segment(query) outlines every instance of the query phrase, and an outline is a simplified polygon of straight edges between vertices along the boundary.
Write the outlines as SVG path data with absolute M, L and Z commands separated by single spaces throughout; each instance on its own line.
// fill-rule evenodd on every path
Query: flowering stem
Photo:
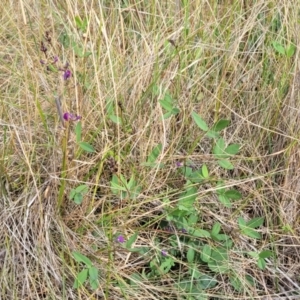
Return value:
M 62 214 L 62 209 L 64 197 L 65 189 L 66 185 L 67 169 L 67 161 L 68 159 L 67 154 L 67 150 L 69 131 L 69 124 L 67 121 L 66 125 L 65 134 L 62 141 L 62 153 L 63 151 L 62 166 L 61 170 L 60 185 L 58 199 L 58 209 Z
M 55 100 L 56 105 L 59 117 L 62 124 L 64 127 L 64 122 L 63 115 L 61 107 L 61 103 L 59 97 L 56 97 Z

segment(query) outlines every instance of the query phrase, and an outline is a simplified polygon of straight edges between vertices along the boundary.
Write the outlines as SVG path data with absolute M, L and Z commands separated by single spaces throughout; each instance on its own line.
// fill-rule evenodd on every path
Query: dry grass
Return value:
M 299 71 L 299 10 L 297 0 L 217 1 L 99 1 L 38 1 L 22 0 L 17 2 L 5 1 L 2 5 L 0 17 L 0 85 L 1 89 L 0 116 L 0 203 L 1 207 L 0 229 L 0 299 L 285 299 L 299 299 L 300 281 L 299 176 Z M 241 291 L 235 291 L 225 274 L 216 274 L 217 286 L 204 292 L 203 298 L 189 298 L 175 284 L 189 277 L 185 255 L 176 257 L 176 267 L 166 274 L 134 283 L 133 273 L 149 272 L 149 259 L 130 252 L 115 242 L 114 235 L 119 232 L 128 237 L 139 231 L 136 247 L 149 246 L 154 252 L 169 246 L 168 233 L 161 231 L 157 224 L 166 217 L 166 196 L 175 203 L 183 185 L 176 171 L 175 162 L 189 159 L 197 166 L 207 163 L 213 177 L 225 179 L 228 186 L 234 185 L 243 193 L 243 199 L 227 209 L 213 196 L 214 185 L 198 188 L 199 227 L 206 229 L 218 221 L 235 242 L 229 260 L 233 274 L 237 275 L 246 287 Z M 233 172 L 221 171 L 210 154 L 210 143 L 193 123 L 190 114 L 197 111 L 211 125 L 222 117 L 232 122 L 224 137 L 227 143 L 241 143 L 242 149 L 234 163 Z M 93 292 L 87 285 L 78 290 L 72 288 L 75 276 L 81 270 L 71 255 L 72 250 L 88 256 L 100 272 L 100 287 Z M 93 145 L 96 153 L 86 154 L 79 150 L 71 123 L 68 136 L 60 121 L 54 99 L 61 96 L 62 110 L 82 115 L 83 139 Z M 112 174 L 123 174 L 126 179 L 134 175 L 142 188 L 138 198 L 121 200 L 110 189 Z M 265 216 L 261 240 L 248 239 L 240 234 L 237 222 L 238 215 L 248 219 L 258 216 Z M 167 88 L 180 110 L 178 117 L 162 120 L 163 110 L 158 101 Z M 242 253 L 271 249 L 276 255 L 268 261 L 266 270 L 260 270 L 253 259 Z M 143 166 L 152 148 L 162 142 L 162 152 L 159 158 L 167 167 L 162 169 Z M 70 190 L 84 182 L 90 188 L 81 205 L 75 205 L 68 197 Z M 273 41 L 296 44 L 296 53 L 290 58 L 277 54 L 272 45 Z M 71 47 L 63 47 L 60 41 L 64 34 L 71 36 L 76 43 L 92 53 L 84 59 Z M 57 64 L 61 69 L 67 61 L 73 76 L 65 82 L 62 78 L 63 71 L 53 72 L 46 68 L 56 55 L 60 58 Z M 109 98 L 115 105 L 115 114 L 124 120 L 120 126 L 107 117 L 106 102 Z M 89 19 L 86 33 L 76 27 L 75 16 Z M 245 275 L 251 275 L 256 281 L 255 287 L 246 283 Z M 42 41 L 47 49 L 46 55 L 40 50 Z

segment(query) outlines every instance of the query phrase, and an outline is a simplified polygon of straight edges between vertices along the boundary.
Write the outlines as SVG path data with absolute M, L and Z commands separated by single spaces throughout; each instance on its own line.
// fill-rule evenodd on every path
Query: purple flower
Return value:
M 162 256 L 167 256 L 168 254 L 169 253 L 165 250 L 162 250 L 161 252 Z
M 66 71 L 65 69 L 63 76 L 65 81 L 66 80 L 69 78 L 70 78 L 71 74 L 71 72 L 68 68 Z
M 40 62 L 43 66 L 46 62 L 45 61 L 41 59 Z
M 71 113 L 67 112 L 66 111 L 63 115 L 63 119 L 66 121 L 77 121 L 81 119 L 81 116 L 75 115 Z
M 125 242 L 125 238 L 121 235 L 119 235 L 116 239 L 116 241 L 120 243 L 124 243 Z
M 179 161 L 176 161 L 175 165 L 176 163 L 176 167 L 178 167 L 178 168 L 183 166 L 183 163 Z
M 54 56 L 53 59 L 53 63 L 56 63 L 58 60 L 58 56 Z

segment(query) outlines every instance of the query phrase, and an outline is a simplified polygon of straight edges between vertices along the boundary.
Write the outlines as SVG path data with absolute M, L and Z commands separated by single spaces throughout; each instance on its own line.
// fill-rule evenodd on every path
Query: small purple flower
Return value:
M 184 166 L 183 165 L 183 163 L 179 161 L 175 161 L 177 162 L 175 163 L 177 168 Z
M 54 56 L 53 59 L 53 63 L 56 63 L 58 60 L 58 56 Z
M 181 230 L 182 233 L 187 233 L 187 230 L 183 228 Z
M 46 62 L 45 61 L 41 59 L 40 62 L 43 66 Z
M 168 254 L 169 253 L 165 250 L 162 250 L 161 252 L 162 256 L 167 256 Z
M 63 115 L 63 119 L 66 121 L 77 121 L 81 119 L 81 116 L 75 115 L 71 113 L 67 112 L 66 111 Z
M 71 74 L 71 72 L 68 68 L 66 71 L 65 69 L 63 76 L 65 81 L 66 80 L 69 78 L 70 78 Z
M 116 239 L 116 241 L 120 243 L 124 243 L 125 242 L 125 238 L 121 235 L 119 235 Z

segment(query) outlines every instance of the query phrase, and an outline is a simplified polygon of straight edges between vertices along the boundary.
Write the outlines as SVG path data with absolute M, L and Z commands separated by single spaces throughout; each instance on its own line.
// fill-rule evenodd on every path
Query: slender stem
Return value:
M 62 161 L 61 176 L 59 192 L 58 199 L 58 208 L 60 212 L 61 213 L 62 213 L 62 209 L 64 197 L 64 195 L 66 183 L 68 159 L 67 150 L 68 141 L 69 131 L 69 124 L 67 121 L 66 125 L 65 134 L 62 141 L 62 148 L 63 156 Z
M 64 122 L 63 115 L 61 107 L 61 104 L 60 97 L 56 97 L 55 100 L 56 105 L 59 117 L 61 122 L 63 126 L 65 126 Z

